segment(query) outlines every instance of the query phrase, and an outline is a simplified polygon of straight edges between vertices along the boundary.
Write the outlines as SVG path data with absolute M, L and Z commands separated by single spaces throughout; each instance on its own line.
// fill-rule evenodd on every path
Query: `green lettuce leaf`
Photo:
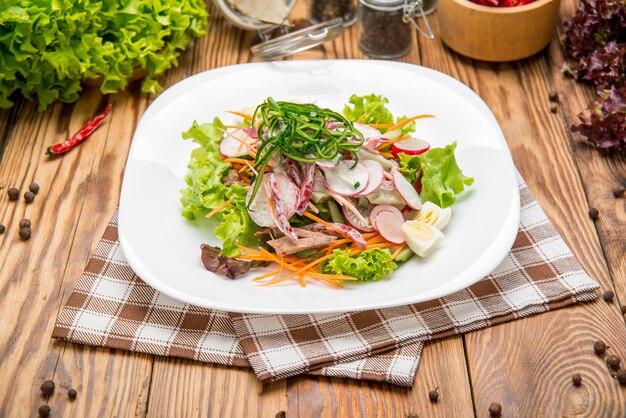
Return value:
M 43 110 L 54 101 L 71 102 L 78 99 L 84 79 L 102 78 L 101 91 L 105 93 L 116 92 L 126 87 L 129 78 L 140 68 L 147 74 L 142 86 L 144 92 L 155 92 L 161 88 L 154 79 L 173 66 L 177 65 L 177 57 L 193 38 L 206 33 L 207 16 L 204 0 L 173 0 L 6 0 L 0 2 L 0 107 L 11 107 L 17 94 L 38 102 L 39 110 Z
M 388 249 L 378 248 L 374 248 L 352 256 L 349 255 L 350 249 L 343 250 L 335 249 L 332 255 L 327 261 L 323 269 L 324 273 L 333 274 L 339 274 L 351 276 L 363 281 L 378 280 L 397 268 L 396 264 L 392 259 L 391 254 Z
M 359 120 L 360 123 L 367 124 L 390 124 L 394 123 L 394 116 L 385 105 L 390 101 L 382 95 L 370 94 L 365 96 L 352 95 L 349 99 L 349 104 L 346 104 L 343 111 L 344 115 L 348 120 L 353 122 Z M 414 121 L 401 128 L 403 134 L 411 132 L 415 130 L 415 123 Z M 395 123 L 399 123 L 407 118 L 406 115 L 396 118 Z M 387 129 L 379 129 L 383 134 Z
M 420 195 L 423 201 L 430 201 L 444 208 L 451 206 L 455 203 L 457 195 L 463 191 L 465 187 L 473 184 L 474 180 L 473 178 L 465 176 L 457 164 L 454 153 L 456 146 L 456 142 L 441 148 L 432 148 L 424 154 L 413 156 L 400 153 L 400 171 L 410 182 L 415 182 L 418 171 L 421 170 L 422 174 L 421 180 L 422 188 Z
M 258 228 L 249 217 L 246 207 L 246 195 L 249 187 L 236 184 L 229 186 L 224 185 L 222 180 L 232 165 L 222 161 L 219 151 L 219 144 L 226 126 L 216 117 L 213 122 L 200 125 L 195 121 L 191 128 L 183 134 L 183 138 L 192 140 L 200 146 L 192 151 L 185 180 L 187 187 L 181 190 L 182 216 L 190 220 L 200 219 L 213 209 L 227 200 L 232 199 L 232 203 L 212 217 L 221 224 L 214 229 L 214 234 L 223 241 L 221 254 L 228 256 L 236 255 L 240 253 L 234 243 L 248 244 L 254 240 L 254 233 Z

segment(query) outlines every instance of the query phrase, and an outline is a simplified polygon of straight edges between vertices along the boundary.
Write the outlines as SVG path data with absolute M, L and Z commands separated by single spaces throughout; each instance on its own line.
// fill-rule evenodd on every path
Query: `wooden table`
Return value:
M 602 290 L 615 290 L 615 302 L 595 301 L 427 344 L 414 386 L 410 389 L 379 383 L 304 376 L 262 385 L 250 370 L 72 344 L 50 338 L 56 315 L 65 302 L 116 205 L 127 154 L 135 126 L 154 96 L 142 94 L 136 84 L 116 95 L 104 98 L 97 89 L 87 89 L 75 104 L 57 104 L 40 114 L 33 103 L 21 100 L 14 108 L 0 112 L 0 186 L 26 188 L 35 180 L 42 188 L 33 205 L 9 203 L 4 189 L 0 201 L 0 222 L 9 228 L 0 241 L 0 417 L 34 416 L 39 406 L 46 403 L 38 388 L 45 379 L 55 379 L 58 392 L 48 401 L 56 417 L 204 416 L 271 417 L 284 410 L 287 417 L 392 416 L 486 417 L 490 402 L 501 402 L 505 417 L 626 417 L 626 389 L 611 378 L 603 361 L 592 352 L 593 341 L 603 339 L 626 363 L 626 329 L 620 306 L 626 302 L 626 199 L 614 199 L 612 188 L 626 185 L 626 160 L 622 157 L 606 157 L 584 144 L 569 128 L 578 113 L 593 98 L 593 90 L 563 77 L 560 70 L 564 59 L 559 39 L 563 22 L 548 49 L 533 58 L 510 64 L 485 64 L 464 58 L 444 47 L 439 39 L 429 41 L 415 36 L 412 52 L 401 60 L 443 71 L 467 84 L 487 102 L 502 127 L 518 167 L 541 204 L 588 273 L 601 283 Z M 221 66 L 252 61 L 249 51 L 254 36 L 229 26 L 211 9 L 209 32 L 182 55 L 179 68 L 168 73 L 161 82 L 167 87 L 197 72 Z M 115 105 L 106 125 L 76 150 L 54 161 L 45 157 L 45 149 L 76 131 L 108 99 Z M 357 48 L 358 32 L 354 27 L 333 42 L 293 57 L 297 59 L 365 58 Z M 17 223 L 24 217 L 33 221 L 33 237 L 26 243 L 17 238 Z M 574 13 L 576 0 L 564 0 L 561 14 L 565 19 Z M 551 91 L 559 92 L 558 110 L 552 114 L 548 97 Z M 428 391 L 438 386 L 441 396 L 438 404 L 428 402 Z M 79 389 L 77 401 L 68 403 L 65 392 L 69 386 Z M 575 373 L 582 374 L 583 386 L 574 388 L 570 377 Z M 587 214 L 589 207 L 596 207 L 601 214 L 595 223 Z

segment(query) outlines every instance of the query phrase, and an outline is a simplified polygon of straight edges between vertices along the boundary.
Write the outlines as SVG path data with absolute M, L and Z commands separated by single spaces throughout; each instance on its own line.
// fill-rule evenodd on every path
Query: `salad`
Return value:
M 200 145 L 191 153 L 185 187 L 181 192 L 182 214 L 186 219 L 212 218 L 219 222 L 212 233 L 222 241 L 221 249 L 204 243 L 201 247 L 201 259 L 206 269 L 232 279 L 253 269 L 273 265 L 270 271 L 253 278 L 267 286 L 292 280 L 305 287 L 307 280 L 320 280 L 330 285 L 343 287 L 342 281 L 368 281 L 381 279 L 415 255 L 425 258 L 441 244 L 456 196 L 474 182 L 458 168 L 454 153 L 456 142 L 441 148 L 431 148 L 427 141 L 411 136 L 416 124 L 434 115 L 403 116 L 395 118 L 387 107 L 388 100 L 381 95 L 351 96 L 342 112 L 320 107 L 314 104 L 277 101 L 270 97 L 256 108 L 230 112 L 238 117 L 237 125 L 226 125 L 217 117 L 210 123 L 194 124 L 182 137 Z

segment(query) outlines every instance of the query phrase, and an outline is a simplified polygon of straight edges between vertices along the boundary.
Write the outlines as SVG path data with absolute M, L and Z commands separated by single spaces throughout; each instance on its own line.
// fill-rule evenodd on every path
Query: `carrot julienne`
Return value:
M 308 212 L 305 212 L 304 215 L 310 219 L 315 221 L 339 233 L 343 233 L 343 231 L 339 228 L 331 223 L 328 222 Z
M 241 112 L 235 111 L 228 111 L 228 113 L 235 114 L 233 115 L 239 116 L 246 120 L 251 121 L 252 121 L 252 116 Z
M 406 243 L 402 243 L 404 244 L 399 245 L 397 249 L 396 249 L 392 255 L 392 259 L 394 259 L 395 260 L 406 245 Z
M 207 219 L 212 217 L 214 215 L 222 210 L 228 206 L 232 203 L 232 199 L 229 199 L 221 203 L 208 213 L 206 216 Z

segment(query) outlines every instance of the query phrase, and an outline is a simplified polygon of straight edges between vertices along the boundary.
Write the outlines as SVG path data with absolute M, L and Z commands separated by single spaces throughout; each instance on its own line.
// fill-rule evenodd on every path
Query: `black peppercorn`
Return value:
M 286 418 L 286 412 L 283 410 L 282 410 L 277 413 L 276 412 L 275 418 Z
M 620 365 L 620 358 L 615 355 L 609 355 L 606 359 L 606 363 L 610 368 L 614 370 L 618 370 Z
M 31 226 L 31 221 L 28 219 L 22 219 L 19 223 L 19 228 L 30 228 Z
M 489 406 L 489 410 L 488 408 L 491 417 L 500 417 L 502 412 L 502 406 L 498 403 L 494 402 Z
M 612 302 L 614 297 L 614 292 L 610 290 L 608 290 L 603 293 L 603 297 L 604 301 L 608 302 Z
M 40 188 L 40 186 L 36 183 L 32 183 L 29 185 L 29 189 L 32 193 L 37 194 L 39 192 Z
M 606 351 L 607 346 L 606 345 L 603 341 L 599 340 L 597 340 L 596 342 L 595 340 L 593 347 L 595 354 L 600 355 L 604 354 Z
M 626 190 L 626 189 L 622 187 L 618 187 L 618 188 L 613 189 L 613 193 L 614 197 L 618 198 L 623 196 Z
M 31 237 L 31 229 L 27 227 L 25 228 L 20 228 L 19 233 L 20 238 L 25 241 L 30 239 Z
M 72 400 L 76 399 L 77 395 L 77 391 L 73 388 L 70 388 L 68 391 L 68 397 L 71 401 Z
M 35 195 L 34 193 L 29 191 L 24 194 L 24 200 L 29 204 L 33 202 L 35 197 Z
M 599 215 L 599 210 L 593 207 L 589 209 L 588 213 L 589 217 L 593 220 L 595 220 L 597 219 Z
M 626 305 L 622 305 L 621 307 L 621 311 L 622 315 L 626 315 Z
M 19 190 L 15 188 L 10 188 L 7 192 L 10 201 L 16 201 L 19 197 Z
M 626 385 L 626 370 L 622 369 L 623 370 L 619 370 L 616 375 L 617 381 L 622 385 Z
M 48 396 L 52 395 L 54 393 L 55 387 L 55 383 L 51 380 L 47 380 L 42 383 L 42 384 L 40 388 L 43 395 Z
M 550 108 L 551 113 L 557 113 L 558 108 L 557 107 L 556 105 L 551 105 Z
M 50 414 L 51 410 L 50 406 L 46 405 L 42 405 L 38 410 L 39 415 L 42 417 L 48 417 Z
M 0 224 L 0 235 L 4 234 L 6 230 L 6 227 L 4 225 Z
M 582 382 L 582 378 L 580 374 L 577 373 L 572 376 L 572 381 L 575 386 L 580 386 Z
M 431 402 L 436 403 L 438 402 L 439 395 L 438 390 L 438 388 L 434 389 L 436 390 L 431 390 L 428 395 Z
M 551 91 L 549 94 L 549 100 L 552 102 L 558 102 L 559 98 L 558 97 L 558 93 L 554 91 Z
M 359 44 L 361 50 L 367 55 L 374 58 L 390 59 L 406 55 L 412 47 L 412 30 L 411 25 L 403 21 L 404 11 L 402 4 L 396 6 L 383 8 L 373 5 L 369 5 L 369 1 L 360 1 L 359 8 L 360 35 Z

